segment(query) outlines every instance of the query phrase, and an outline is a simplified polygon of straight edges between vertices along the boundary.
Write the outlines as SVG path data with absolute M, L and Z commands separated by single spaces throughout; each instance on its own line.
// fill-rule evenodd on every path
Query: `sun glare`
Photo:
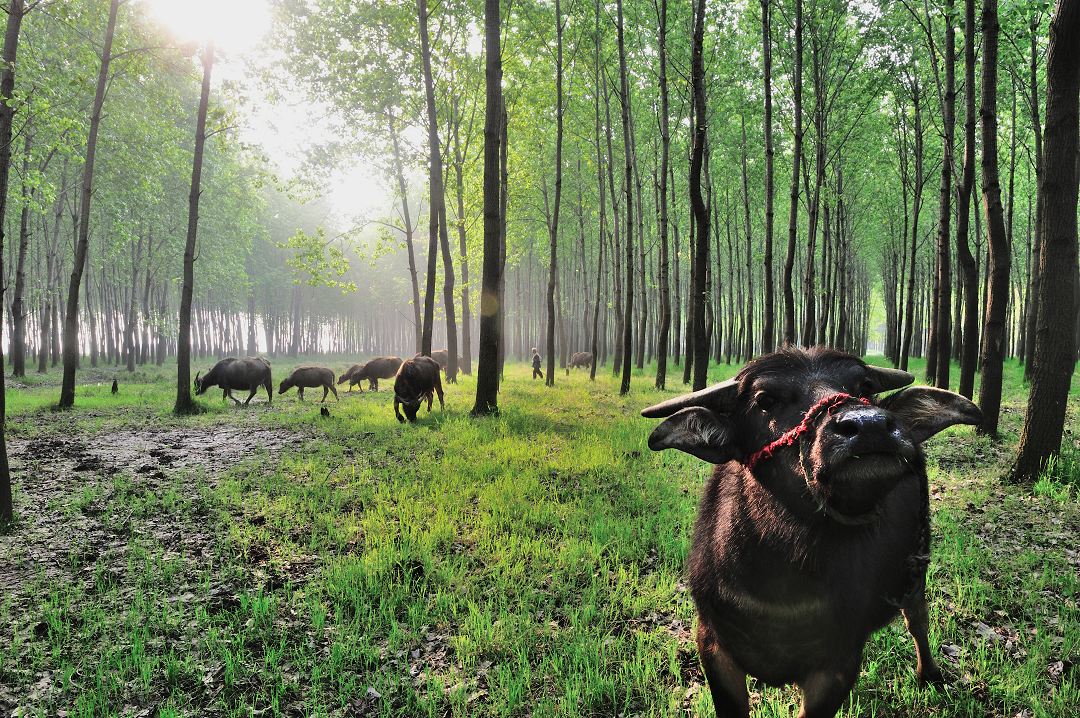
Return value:
M 216 45 L 231 53 L 242 53 L 258 42 L 269 27 L 270 13 L 266 0 L 147 0 L 161 20 L 186 40 L 213 39 Z

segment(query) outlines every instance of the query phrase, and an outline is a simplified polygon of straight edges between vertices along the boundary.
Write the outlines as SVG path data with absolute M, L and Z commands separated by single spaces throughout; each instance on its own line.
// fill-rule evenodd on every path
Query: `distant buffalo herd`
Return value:
M 378 380 L 394 378 L 394 413 L 403 424 L 406 420 L 398 410 L 401 405 L 410 422 L 415 421 L 417 412 L 426 397 L 430 413 L 435 393 L 443 406 L 443 391 L 439 370 L 445 371 L 449 355 L 445 349 L 433 352 L 430 358 L 419 354 L 405 361 L 398 357 L 377 357 L 363 364 L 354 364 L 344 371 L 336 383 L 340 385 L 349 382 L 349 390 L 358 385 L 363 393 L 362 381 L 367 379 L 371 391 L 378 391 Z M 220 360 L 207 373 L 197 372 L 194 382 L 195 395 L 201 395 L 216 385 L 223 391 L 223 399 L 231 399 L 238 404 L 247 405 L 262 386 L 266 390 L 268 403 L 272 403 L 273 392 L 270 362 L 261 356 L 240 359 L 231 357 Z M 333 370 L 317 366 L 303 366 L 295 369 L 279 385 L 278 394 L 283 394 L 293 387 L 298 388 L 298 398 L 303 401 L 305 388 L 324 388 L 322 403 L 330 392 L 339 400 Z M 248 398 L 242 402 L 232 394 L 233 390 L 250 392 Z M 459 366 L 463 360 L 459 355 Z

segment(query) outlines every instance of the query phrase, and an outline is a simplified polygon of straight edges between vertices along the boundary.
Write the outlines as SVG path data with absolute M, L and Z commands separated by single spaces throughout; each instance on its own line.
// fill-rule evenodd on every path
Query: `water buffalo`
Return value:
M 428 402 L 428 409 L 430 413 L 433 402 L 433 392 L 438 394 L 441 409 L 444 407 L 443 392 L 438 363 L 430 357 L 419 356 L 402 363 L 396 375 L 394 389 L 395 394 L 394 405 L 395 416 L 403 424 L 406 420 L 399 411 L 399 404 L 402 406 L 409 422 L 414 422 L 422 401 L 426 398 Z
M 648 437 L 651 450 L 679 449 L 716 465 L 701 499 L 685 572 L 698 612 L 697 637 L 699 652 L 718 716 L 748 716 L 746 677 L 747 673 L 770 685 L 797 684 L 802 688 L 802 716 L 834 716 L 858 678 L 864 645 L 873 633 L 902 612 L 915 643 L 919 684 L 943 682 L 928 642 L 928 612 L 924 591 L 930 544 L 929 495 L 921 442 L 950 425 L 981 422 L 981 411 L 967 399 L 939 388 L 911 387 L 879 399 L 878 393 L 910 385 L 914 377 L 906 372 L 869 366 L 858 358 L 826 348 L 786 349 L 748 363 L 734 379 L 642 410 L 645 417 L 668 417 Z
M 300 401 L 304 401 L 304 388 L 324 387 L 323 403 L 325 401 L 329 392 L 333 391 L 336 401 L 339 399 L 334 383 L 335 376 L 333 371 L 325 367 L 303 366 L 293 370 L 286 379 L 281 382 L 278 393 L 283 394 L 294 386 L 298 387 L 298 396 Z
M 573 354 L 571 359 L 567 366 L 566 373 L 569 377 L 570 369 L 575 367 L 590 368 L 593 361 L 593 355 L 589 352 L 578 352 Z
M 272 380 L 270 363 L 262 356 L 240 358 L 231 357 L 220 360 L 205 374 L 198 372 L 193 382 L 196 396 L 205 393 L 210 387 L 217 386 L 223 390 L 223 399 L 230 398 L 238 404 L 242 403 L 232 395 L 232 390 L 249 390 L 250 394 L 243 404 L 247 405 L 256 394 L 260 386 L 266 388 L 268 403 L 272 403 Z
M 338 385 L 342 384 L 346 381 L 350 382 L 349 391 L 364 379 L 368 379 L 369 387 L 372 391 L 378 391 L 378 380 L 396 377 L 397 372 L 403 361 L 398 357 L 375 357 L 364 364 L 353 364 L 338 380 Z

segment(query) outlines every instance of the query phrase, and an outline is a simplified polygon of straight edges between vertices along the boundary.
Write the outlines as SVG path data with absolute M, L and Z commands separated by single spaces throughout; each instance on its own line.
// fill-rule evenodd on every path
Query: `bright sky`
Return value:
M 270 11 L 267 0 L 143 0 L 152 6 L 163 21 L 183 38 L 200 41 L 211 37 L 228 58 L 234 58 L 253 50 L 270 27 Z M 306 142 L 319 142 L 327 139 L 327 135 L 319 125 L 317 108 L 298 106 L 271 106 L 262 98 L 252 98 L 259 109 L 249 108 L 249 126 L 243 132 L 243 139 L 263 146 L 272 160 L 287 174 L 295 170 L 299 161 L 297 157 Z M 353 218 L 381 205 L 386 195 L 382 186 L 361 167 L 343 167 L 332 179 L 330 197 L 337 212 L 344 217 Z M 234 62 L 226 64 L 215 63 L 213 74 L 218 81 L 224 77 L 240 79 L 244 71 L 244 62 Z

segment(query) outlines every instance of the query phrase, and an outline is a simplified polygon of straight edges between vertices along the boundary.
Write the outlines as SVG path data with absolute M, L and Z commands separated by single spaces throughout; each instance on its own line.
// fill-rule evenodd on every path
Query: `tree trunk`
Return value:
M 799 184 L 799 171 L 801 163 L 803 138 L 802 117 L 803 28 L 803 11 L 802 0 L 796 0 L 795 51 L 794 109 L 793 130 L 793 152 L 787 251 L 783 273 L 784 311 L 784 344 L 795 345 L 795 303 L 792 282 L 792 277 L 794 268 L 798 222 Z
M 20 221 L 20 234 L 14 294 L 11 305 L 12 326 L 11 347 L 12 377 L 25 377 L 25 331 L 27 314 L 24 306 L 25 282 L 25 260 L 29 242 L 29 224 L 30 199 L 33 193 L 28 187 L 29 162 L 32 139 L 29 118 L 26 122 L 24 148 L 22 194 L 23 204 Z M 10 148 L 8 154 L 10 163 Z
M 86 257 L 89 234 L 89 218 L 96 147 L 115 29 L 119 0 L 111 0 L 109 18 L 91 119 L 84 165 L 82 191 L 80 202 L 80 224 L 78 242 L 75 249 L 74 264 L 69 285 L 63 347 L 64 369 L 59 408 L 65 408 L 73 405 L 75 396 L 75 375 L 79 358 L 78 331 L 78 296 Z
M 1067 400 L 1075 359 L 1073 302 L 1077 255 L 1077 176 L 1078 126 L 1080 122 L 1080 42 L 1080 0 L 1059 0 L 1055 16 L 1051 22 L 1047 69 L 1047 95 L 1043 179 L 1038 200 L 1042 220 L 1039 312 L 1035 336 L 1034 372 L 1013 477 L 1025 481 L 1034 481 L 1050 456 L 1059 452 L 1064 425 Z
M 3 276 L 3 247 L 11 158 L 12 129 L 15 111 L 13 100 L 18 39 L 25 10 L 23 0 L 10 0 L 8 18 L 1 58 L 3 63 L 0 75 L 0 276 Z M 6 390 L 4 384 L 3 359 L 2 346 L 0 346 L 0 526 L 13 520 L 13 499 L 6 443 Z M 0 314 L 4 303 L 0 300 Z
M 625 193 L 626 204 L 625 219 L 626 234 L 625 301 L 623 318 L 622 371 L 620 395 L 625 395 L 630 391 L 631 367 L 634 281 L 633 272 L 633 216 L 632 163 L 630 137 L 630 97 L 624 37 L 623 7 L 622 0 L 617 0 L 617 28 L 619 56 L 623 137 L 624 141 Z
M 965 0 L 964 49 L 965 79 L 964 83 L 965 109 L 963 166 L 957 181 L 957 220 L 956 237 L 957 257 L 962 273 L 963 309 L 962 345 L 953 349 L 960 349 L 960 374 L 958 392 L 969 399 L 973 398 L 974 380 L 979 350 L 978 265 L 970 250 L 968 236 L 975 165 L 976 143 L 975 136 L 976 114 L 975 59 L 975 19 L 974 0 Z
M 604 240 L 606 213 L 604 177 L 604 158 L 600 136 L 601 117 L 600 112 L 601 79 L 600 58 L 600 49 L 602 41 L 600 30 L 600 3 L 596 3 L 594 7 L 595 33 L 594 60 L 594 76 L 595 80 L 594 97 L 594 108 L 595 118 L 594 137 L 597 160 L 599 217 L 597 234 L 598 250 L 596 281 L 596 298 L 594 310 L 591 349 L 593 360 L 590 369 L 590 380 L 595 381 L 596 369 L 601 360 L 598 351 L 598 340 L 603 337 L 606 354 L 606 335 L 601 335 L 598 329 L 600 314 L 602 275 L 604 264 Z M 666 59 L 662 56 L 660 60 L 662 77 L 666 77 L 663 73 L 666 66 Z M 666 0 L 661 0 L 666 9 Z M 661 38 L 664 37 L 662 28 Z
M 500 161 L 502 138 L 502 72 L 500 34 L 500 0 L 485 0 L 485 57 L 486 97 L 484 135 L 483 200 L 484 224 L 484 242 L 480 312 L 480 328 L 476 396 L 472 414 L 481 415 L 499 411 L 497 405 L 501 363 L 500 356 L 499 289 L 502 274 L 501 239 L 502 230 Z
M 555 340 L 556 318 L 555 293 L 558 273 L 557 247 L 558 243 L 558 226 L 561 204 L 562 182 L 563 109 L 563 58 L 561 0 L 555 0 L 555 18 L 557 47 L 556 70 L 556 107 L 555 192 L 553 206 L 550 212 L 548 226 L 549 234 L 549 257 L 547 290 L 546 294 L 547 312 L 546 342 L 547 364 L 547 373 L 544 378 L 546 386 L 554 387 L 555 367 Z M 546 203 L 547 193 L 545 188 L 544 194 Z
M 764 310 L 762 333 L 762 352 L 767 354 L 774 350 L 775 319 L 774 314 L 773 253 L 774 209 L 774 151 L 772 131 L 772 92 L 771 69 L 772 65 L 771 38 L 770 0 L 761 0 L 763 45 L 764 117 L 766 180 L 764 279 Z
M 980 111 L 982 142 L 982 192 L 989 237 L 988 253 L 990 261 L 988 299 L 984 339 L 982 348 L 979 404 L 984 419 L 977 429 L 982 433 L 996 435 L 1001 401 L 1003 363 L 1006 337 L 1005 332 L 1006 314 L 1010 291 L 1011 255 L 1009 240 L 1006 234 L 999 182 L 997 132 L 997 103 L 998 23 L 997 0 L 984 0 L 981 21 L 983 43 L 981 105 Z
M 955 110 L 955 29 L 951 22 L 952 12 L 945 12 L 946 48 L 944 60 L 946 73 L 946 85 L 943 99 L 944 135 L 944 155 L 946 159 L 942 164 L 939 200 L 939 222 L 937 232 L 937 259 L 930 331 L 930 348 L 926 364 L 926 380 L 938 387 L 947 389 L 949 384 L 951 345 L 950 328 L 951 271 L 950 244 L 951 189 L 952 171 L 950 167 L 955 157 L 954 136 Z
M 709 350 L 706 330 L 705 307 L 710 231 L 710 216 L 701 191 L 701 176 L 706 143 L 707 111 L 705 100 L 705 76 L 703 50 L 706 0 L 697 0 L 692 52 L 692 89 L 695 107 L 695 132 L 690 173 L 690 194 L 696 226 L 695 230 L 696 244 L 694 297 L 694 367 L 693 390 L 697 391 L 706 388 Z
M 1034 370 L 1035 340 L 1040 297 L 1040 278 L 1042 237 L 1043 203 L 1037 200 L 1034 225 L 1034 244 L 1031 258 L 1030 299 L 1025 320 L 1026 348 L 1024 377 L 1026 381 L 1032 381 Z M 1035 166 L 1036 196 L 1041 198 L 1044 173 L 1043 130 L 1040 118 L 1040 97 L 1038 81 L 1038 13 L 1032 10 L 1029 28 L 1030 46 L 1028 99 L 1035 144 L 1034 160 Z
M 177 354 L 177 395 L 173 412 L 179 414 L 192 413 L 194 406 L 191 391 L 190 360 L 191 348 L 191 314 L 194 279 L 193 266 L 198 220 L 203 155 L 206 136 L 206 123 L 211 73 L 214 57 L 214 44 L 211 39 L 207 44 L 203 59 L 203 78 L 198 112 L 189 200 L 189 213 L 184 257 Z
M 659 58 L 661 159 L 659 196 L 660 272 L 659 282 L 660 302 L 659 332 L 657 342 L 657 363 L 655 389 L 664 390 L 666 385 L 668 347 L 671 324 L 671 303 L 669 273 L 669 236 L 668 232 L 669 212 L 667 199 L 670 143 L 669 112 L 669 103 L 667 77 L 667 0 L 661 0 L 658 19 L 659 29 Z

